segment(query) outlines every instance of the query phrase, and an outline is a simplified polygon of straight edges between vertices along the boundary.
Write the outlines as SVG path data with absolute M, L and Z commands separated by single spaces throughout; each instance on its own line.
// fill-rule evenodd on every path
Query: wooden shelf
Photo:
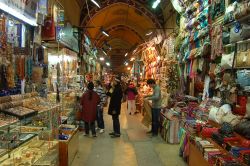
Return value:
M 59 143 L 59 158 L 60 162 L 59 165 L 62 166 L 66 166 L 71 165 L 71 164 L 74 159 L 76 155 L 78 150 L 79 139 L 78 136 L 79 138 L 78 126 L 72 133 L 71 137 L 67 140 L 60 140 Z
M 233 21 L 229 23 L 224 24 L 225 28 L 226 27 L 232 26 L 235 22 L 242 22 L 250 18 L 250 14 L 247 15 L 237 20 Z
M 209 165 L 208 161 L 205 160 L 202 154 L 196 146 L 189 142 L 190 149 L 189 160 L 188 165 L 191 166 L 209 166 Z

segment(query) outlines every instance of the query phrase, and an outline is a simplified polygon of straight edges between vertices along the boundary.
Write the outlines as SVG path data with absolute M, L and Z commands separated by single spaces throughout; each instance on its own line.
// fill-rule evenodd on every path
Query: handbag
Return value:
M 237 22 L 233 25 L 235 26 L 231 28 L 230 31 L 230 43 L 232 43 L 243 40 L 244 39 L 246 39 L 250 37 L 250 23 L 246 22 L 242 23 Z
M 222 54 L 221 65 L 222 68 L 225 69 L 231 69 L 233 67 L 234 53 L 234 52 L 229 53 L 231 54 Z
M 214 133 L 218 133 L 218 128 L 203 128 L 201 134 L 203 139 L 204 138 L 211 138 L 212 134 Z
M 250 36 L 250 23 L 248 22 L 243 22 L 245 23 L 241 23 L 241 31 L 240 35 L 242 39 L 248 39 Z
M 229 137 L 227 136 L 231 137 L 232 136 L 234 131 L 233 128 L 233 127 L 230 123 L 224 122 L 219 130 L 218 130 L 220 134 L 224 135 L 222 136 L 226 136 Z
M 238 19 L 247 15 L 249 11 L 248 12 L 248 8 L 250 8 L 250 2 L 246 1 L 242 1 L 244 2 L 238 4 L 235 12 L 235 19 Z
M 55 40 L 56 37 L 55 24 L 53 16 L 47 16 L 49 17 L 45 18 L 44 22 L 44 26 L 42 28 L 42 33 L 41 31 L 42 39 L 43 40 Z
M 249 86 L 250 86 L 250 70 L 238 70 L 237 73 L 237 83 L 241 85 L 242 87 Z
M 231 43 L 230 42 L 230 33 L 226 31 L 223 31 L 222 36 L 222 41 L 224 45 L 227 44 Z
M 246 111 L 245 118 L 246 118 L 250 119 L 250 98 L 249 96 L 247 102 L 246 107 Z
M 235 132 L 236 132 L 241 135 L 248 139 L 250 139 L 250 129 L 249 131 L 250 127 L 250 120 L 245 120 L 247 121 L 244 121 L 240 123 L 236 126 L 235 127 Z
M 237 52 L 236 61 L 236 67 L 250 67 L 250 50 L 246 51 L 240 51 L 238 54 Z
M 215 122 L 219 123 L 219 118 L 218 120 L 217 114 L 219 110 L 219 108 L 213 106 L 210 108 L 209 115 L 209 120 L 211 120 Z
M 222 122 L 224 123 L 228 123 L 232 125 L 233 126 L 235 126 L 240 123 L 240 117 L 235 115 L 231 113 L 228 114 L 223 117 L 222 118 Z

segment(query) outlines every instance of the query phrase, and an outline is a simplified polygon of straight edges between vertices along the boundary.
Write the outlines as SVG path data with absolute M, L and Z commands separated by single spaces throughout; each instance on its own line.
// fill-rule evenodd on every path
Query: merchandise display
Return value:
M 16 117 L 3 114 L 2 112 L 0 115 L 0 128 L 5 126 L 11 124 L 18 122 L 18 119 Z
M 56 105 L 51 103 L 45 99 L 38 97 L 38 93 L 28 93 L 30 94 L 19 95 L 15 95 L 7 97 L 0 97 L 1 105 L 1 116 L 0 143 L 1 154 L 0 161 L 0 165 L 12 165 L 21 164 L 32 165 L 39 161 L 41 164 L 40 158 L 44 158 L 48 153 L 54 153 L 53 157 L 48 157 L 49 159 L 43 162 L 52 162 L 48 165 L 58 164 L 58 148 L 56 139 L 58 134 L 59 119 L 59 115 L 60 105 Z
M 249 165 L 249 152 L 250 148 L 249 139 L 249 83 L 250 79 L 249 74 L 249 52 L 250 36 L 248 32 L 250 15 L 249 8 L 250 4 L 248 0 L 236 1 L 220 0 L 222 1 L 197 0 L 187 1 L 183 0 L 177 1 L 172 1 L 174 8 L 180 13 L 180 24 L 174 31 L 163 38 L 163 42 L 159 45 L 155 40 L 156 37 L 141 45 L 137 48 L 134 55 L 143 62 L 144 71 L 141 75 L 140 79 L 154 78 L 161 89 L 162 107 L 161 116 L 161 134 L 163 139 L 170 144 L 180 144 L 180 155 L 187 161 L 189 166 L 228 165 Z M 141 100 L 143 107 L 143 118 L 142 123 L 148 127 L 151 123 L 151 105 L 149 101 L 145 100 Z M 150 91 L 146 88 L 145 83 L 139 82 L 140 86 L 139 90 L 140 96 L 148 95 Z
M 37 165 L 45 163 L 47 165 L 56 165 L 58 162 L 58 157 L 57 153 L 56 152 L 58 149 L 58 142 L 50 141 L 39 141 L 36 137 L 29 142 L 27 144 L 23 145 L 16 149 L 11 153 L 11 158 L 9 159 L 5 159 L 2 164 L 4 166 L 23 165 Z M 56 153 L 56 155 L 53 156 L 53 153 Z M 42 159 L 45 159 L 43 162 Z M 50 159 L 53 158 L 53 160 Z

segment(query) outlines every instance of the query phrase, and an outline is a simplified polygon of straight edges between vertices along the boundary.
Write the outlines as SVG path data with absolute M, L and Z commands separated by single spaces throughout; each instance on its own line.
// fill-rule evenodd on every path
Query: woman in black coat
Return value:
M 120 126 L 119 117 L 121 110 L 121 106 L 123 94 L 122 88 L 120 84 L 120 80 L 119 78 L 115 78 L 113 82 L 113 84 L 114 88 L 112 92 L 108 92 L 107 95 L 111 97 L 109 105 L 108 114 L 112 116 L 113 124 L 113 130 L 114 130 L 111 134 L 110 132 L 111 138 L 121 137 L 120 136 Z

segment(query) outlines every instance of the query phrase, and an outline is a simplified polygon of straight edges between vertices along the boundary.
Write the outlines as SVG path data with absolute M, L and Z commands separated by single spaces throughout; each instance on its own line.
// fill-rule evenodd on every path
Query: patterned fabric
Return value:
M 212 46 L 211 50 L 212 48 L 211 53 L 211 58 L 214 59 L 219 56 L 221 56 L 221 55 L 223 51 L 223 45 L 222 40 L 223 36 L 222 29 L 221 25 L 218 25 L 212 28 L 211 43 L 212 43 L 211 48 Z
M 98 86 L 100 87 L 95 88 L 94 91 L 99 95 L 100 99 L 100 104 L 99 102 L 98 107 L 103 107 L 106 102 L 107 97 L 102 87 Z

